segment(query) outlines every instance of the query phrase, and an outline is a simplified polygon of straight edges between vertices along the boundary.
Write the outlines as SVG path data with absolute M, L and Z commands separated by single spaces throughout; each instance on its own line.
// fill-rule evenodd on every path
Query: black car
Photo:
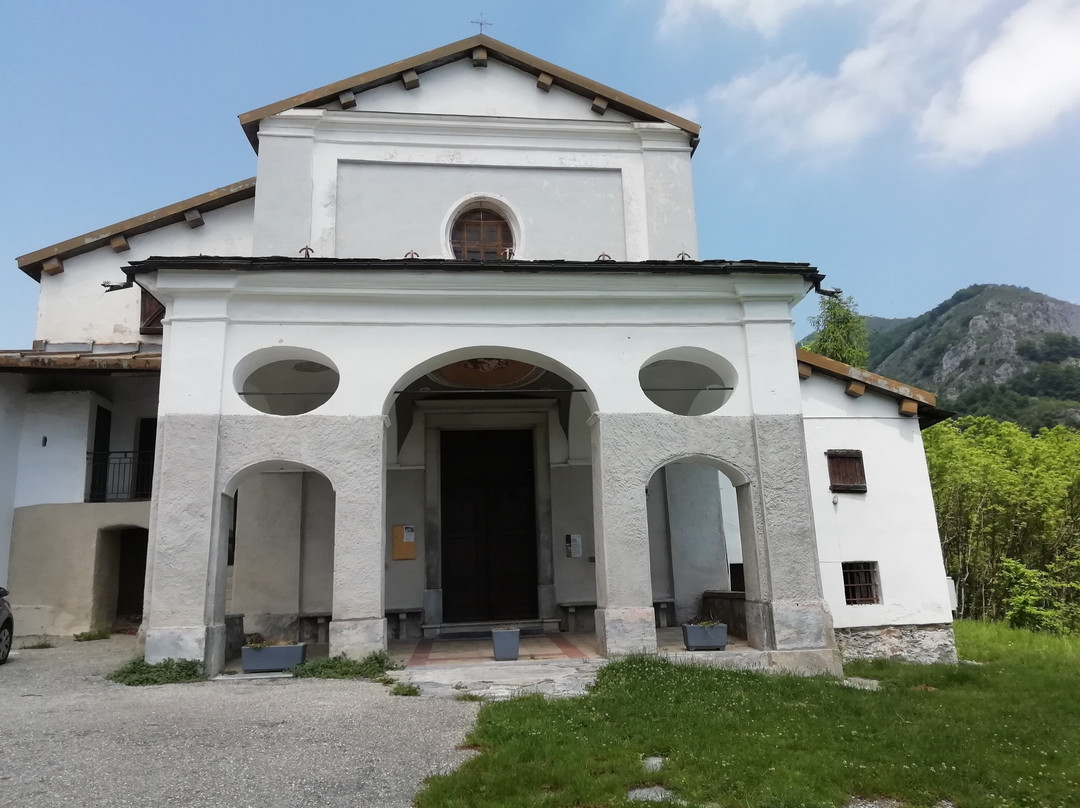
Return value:
M 0 665 L 7 661 L 11 649 L 14 632 L 12 615 L 9 602 L 5 599 L 9 593 L 7 589 L 0 587 Z

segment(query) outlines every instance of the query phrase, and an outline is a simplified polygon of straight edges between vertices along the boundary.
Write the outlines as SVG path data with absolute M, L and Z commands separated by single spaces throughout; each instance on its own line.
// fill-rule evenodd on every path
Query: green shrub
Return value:
M 200 681 L 205 679 L 203 664 L 195 660 L 181 660 L 169 658 L 158 663 L 147 663 L 143 658 L 135 658 L 107 676 L 110 681 L 132 686 L 154 685 Z
M 308 660 L 291 669 L 291 673 L 298 678 L 327 678 L 336 679 L 363 678 L 375 680 L 396 667 L 386 650 L 370 654 L 362 660 L 353 660 L 342 654 L 333 657 Z
M 103 629 L 99 629 L 76 633 L 73 636 L 74 640 L 78 642 L 91 641 L 107 639 L 110 637 L 110 631 Z

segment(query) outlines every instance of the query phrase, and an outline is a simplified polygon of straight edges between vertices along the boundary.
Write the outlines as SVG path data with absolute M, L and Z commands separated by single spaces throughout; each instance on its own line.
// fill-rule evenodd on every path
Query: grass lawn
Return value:
M 961 657 L 983 665 L 918 666 L 895 663 L 849 664 L 847 674 L 882 680 L 876 692 L 849 689 L 827 679 L 802 679 L 671 665 L 652 658 L 633 658 L 604 667 L 590 696 L 553 702 L 537 696 L 485 705 L 467 742 L 483 752 L 453 774 L 432 778 L 418 798 L 418 806 L 571 806 L 584 807 L 644 805 L 625 801 L 629 788 L 661 784 L 692 805 L 755 807 L 843 806 L 851 796 L 891 796 L 914 806 L 928 806 L 947 798 L 959 807 L 1080 806 L 1080 639 L 1037 635 L 992 624 L 957 623 L 956 630 Z M 663 755 L 667 760 L 661 772 L 645 773 L 642 755 Z

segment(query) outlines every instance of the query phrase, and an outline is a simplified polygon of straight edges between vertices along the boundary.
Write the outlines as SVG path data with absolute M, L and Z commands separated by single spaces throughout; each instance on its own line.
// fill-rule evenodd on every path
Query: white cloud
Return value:
M 728 23 L 741 27 L 752 28 L 767 36 L 774 35 L 789 18 L 803 11 L 822 6 L 839 6 L 847 4 L 850 0 L 665 0 L 660 22 L 661 33 L 668 34 L 691 24 L 698 15 L 703 13 L 716 15 Z
M 907 129 L 946 160 L 973 162 L 997 150 L 1018 146 L 1041 134 L 1080 105 L 1080 0 L 864 0 L 861 10 L 869 13 L 859 46 L 842 57 L 833 71 L 812 70 L 800 53 L 774 59 L 710 90 L 706 105 L 720 106 L 727 122 L 742 122 L 756 142 L 764 140 L 782 151 L 807 154 L 819 158 L 849 151 L 875 134 L 896 127 Z M 774 33 L 796 12 L 844 4 L 842 0 L 667 0 L 663 19 L 667 25 L 686 25 L 703 12 L 720 16 L 727 23 L 753 26 L 765 34 Z
M 965 67 L 959 80 L 934 95 L 922 115 L 918 133 L 942 158 L 973 163 L 993 152 L 1021 145 L 1049 131 L 1063 116 L 1080 109 L 1080 3 L 1070 0 L 1031 0 L 1005 20 L 995 40 Z

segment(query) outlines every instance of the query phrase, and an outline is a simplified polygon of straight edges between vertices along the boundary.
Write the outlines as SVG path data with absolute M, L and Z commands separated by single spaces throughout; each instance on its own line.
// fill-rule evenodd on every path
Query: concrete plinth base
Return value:
M 745 602 L 747 635 L 751 646 L 759 649 L 785 651 L 822 650 L 835 651 L 836 645 L 831 615 L 821 602 L 802 603 L 749 601 Z
M 152 627 L 147 629 L 145 644 L 145 660 L 153 665 L 166 659 L 206 660 L 207 638 L 207 626 L 193 626 L 191 627 Z
M 600 653 L 607 657 L 615 657 L 641 653 L 656 653 L 657 645 L 654 610 L 651 605 L 643 608 L 597 608 L 595 612 L 596 632 Z
M 374 652 L 387 650 L 387 628 L 385 618 L 367 618 L 369 619 L 332 620 L 329 626 L 330 655 L 335 656 L 343 653 L 354 659 L 361 659 Z

